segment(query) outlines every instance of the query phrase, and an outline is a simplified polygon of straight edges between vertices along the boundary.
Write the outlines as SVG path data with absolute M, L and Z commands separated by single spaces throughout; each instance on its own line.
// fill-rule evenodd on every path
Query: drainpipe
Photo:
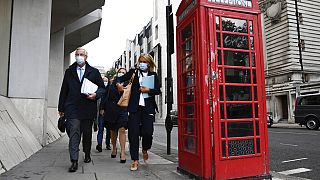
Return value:
M 295 4 L 296 18 L 297 25 L 298 39 L 299 56 L 299 61 L 301 68 L 301 73 L 302 83 L 304 83 L 304 72 L 303 67 L 302 56 L 301 41 L 300 31 L 299 18 L 298 7 L 298 3 L 297 1 L 299 0 L 295 0 Z

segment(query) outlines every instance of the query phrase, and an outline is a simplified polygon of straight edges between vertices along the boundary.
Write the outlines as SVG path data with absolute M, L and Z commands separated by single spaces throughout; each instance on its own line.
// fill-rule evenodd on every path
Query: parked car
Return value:
M 271 127 L 273 124 L 273 119 L 272 114 L 273 113 L 269 112 L 267 114 L 267 122 L 268 128 L 272 128 Z
M 307 129 L 314 130 L 315 130 L 319 129 L 320 123 L 320 94 L 311 94 L 309 95 L 305 95 L 297 97 L 295 105 L 295 123 L 299 123 L 301 125 L 305 125 Z

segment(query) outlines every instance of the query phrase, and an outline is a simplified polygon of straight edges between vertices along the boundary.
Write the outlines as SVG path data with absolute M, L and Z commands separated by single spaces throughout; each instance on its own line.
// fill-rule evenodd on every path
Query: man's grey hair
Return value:
M 88 52 L 86 51 L 87 50 L 81 47 L 79 47 L 75 50 L 77 51 L 78 50 L 83 50 L 86 57 L 88 57 Z

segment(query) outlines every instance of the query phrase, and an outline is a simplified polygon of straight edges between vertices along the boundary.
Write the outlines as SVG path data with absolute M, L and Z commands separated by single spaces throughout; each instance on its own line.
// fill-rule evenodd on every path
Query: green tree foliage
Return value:
M 116 73 L 116 69 L 115 68 L 111 68 L 106 72 L 105 76 L 110 80 L 114 78 L 112 77 L 114 77 Z

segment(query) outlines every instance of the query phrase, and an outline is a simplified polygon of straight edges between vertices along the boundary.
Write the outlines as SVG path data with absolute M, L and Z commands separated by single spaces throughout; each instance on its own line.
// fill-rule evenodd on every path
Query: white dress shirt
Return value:
M 145 106 L 145 101 L 144 100 L 143 93 L 140 93 L 139 105 L 141 106 Z M 143 76 L 139 73 L 138 72 L 139 78 L 140 87 L 142 84 L 142 77 L 144 77 L 148 75 L 147 71 L 146 73 L 142 72 Z
M 80 70 L 81 68 L 82 74 L 82 78 L 84 76 L 85 70 L 86 65 L 84 65 L 84 66 L 80 68 L 78 65 L 77 68 L 77 74 L 80 81 L 81 81 L 80 76 Z

